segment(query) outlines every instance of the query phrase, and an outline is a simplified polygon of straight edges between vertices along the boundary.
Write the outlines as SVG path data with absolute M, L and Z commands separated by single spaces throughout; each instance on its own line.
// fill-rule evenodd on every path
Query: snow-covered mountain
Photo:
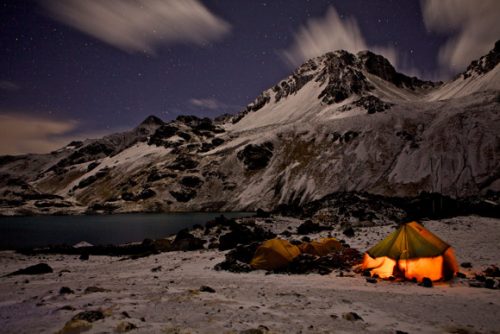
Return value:
M 385 58 L 367 51 L 355 55 L 344 51 L 332 52 L 306 62 L 291 75 L 261 94 L 239 114 L 213 120 L 184 115 L 168 124 L 152 115 L 133 130 L 98 139 L 72 143 L 50 154 L 0 157 L 0 213 L 7 214 L 100 212 L 224 210 L 272 209 L 281 204 L 303 204 L 337 191 L 360 191 L 387 196 L 415 196 L 422 192 L 436 192 L 455 197 L 482 195 L 489 191 L 500 191 L 500 41 L 489 54 L 474 62 L 454 80 L 443 84 L 419 80 L 397 72 Z

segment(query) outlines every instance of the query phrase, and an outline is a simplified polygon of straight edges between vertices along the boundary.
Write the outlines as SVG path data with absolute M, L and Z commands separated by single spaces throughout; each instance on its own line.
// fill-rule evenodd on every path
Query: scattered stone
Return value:
M 490 289 L 495 289 L 495 280 L 491 279 L 492 278 L 487 278 L 484 283 L 484 287 Z
M 74 320 L 82 320 L 86 321 L 90 323 L 103 319 L 105 317 L 103 312 L 99 310 L 95 310 L 91 311 L 84 311 L 77 314 L 71 319 Z
M 95 293 L 104 292 L 109 292 L 110 290 L 94 286 L 89 286 L 91 287 L 87 287 L 84 291 L 85 294 Z
M 325 226 L 323 226 L 319 224 L 315 223 L 311 220 L 306 220 L 306 221 L 297 227 L 297 233 L 303 235 L 320 232 L 325 230 L 329 230 L 332 228 Z
M 115 329 L 115 332 L 119 333 L 123 333 L 128 332 L 134 329 L 137 329 L 137 326 L 134 324 L 130 322 L 120 322 Z
M 215 293 L 216 291 L 212 288 L 208 286 L 202 285 L 204 286 L 201 286 L 199 290 L 200 292 Z
M 162 270 L 162 266 L 161 265 L 156 267 L 155 267 L 151 269 L 151 272 L 158 272 Z
M 250 329 L 247 329 L 239 332 L 239 334 L 264 334 L 266 333 L 263 329 L 259 328 L 254 328 Z
M 89 260 L 89 254 L 87 253 L 82 253 L 79 258 L 81 261 L 85 261 Z
M 18 270 L 7 275 L 7 276 L 24 275 L 35 275 L 51 273 L 53 272 L 53 270 L 48 264 L 44 263 L 40 263 L 35 265 L 27 267 L 23 269 Z
M 362 317 L 357 314 L 358 313 L 352 312 L 347 312 L 349 313 L 345 313 L 342 315 L 343 319 L 350 321 L 356 321 L 360 320 L 363 321 Z
M 72 311 L 76 310 L 73 306 L 69 305 L 65 305 L 58 309 L 59 310 Z
M 376 278 L 372 277 L 368 277 L 370 278 L 366 278 L 366 281 L 369 283 L 376 283 L 378 282 Z
M 461 272 L 457 272 L 456 275 L 457 278 L 466 278 L 466 275 L 465 274 Z
M 470 281 L 469 284 L 470 287 L 478 288 L 482 288 L 484 287 L 484 283 L 479 281 Z
M 428 288 L 429 288 L 433 287 L 433 283 L 431 279 L 427 277 L 425 277 L 421 280 L 423 281 L 418 285 Z
M 472 268 L 472 264 L 469 262 L 463 262 L 462 264 L 461 262 L 461 267 L 466 268 Z
M 258 208 L 256 212 L 255 217 L 262 218 L 269 218 L 271 216 L 270 213 L 265 211 L 260 208 Z
M 188 229 L 183 229 L 177 233 L 176 237 L 172 244 L 172 249 L 176 250 L 185 251 L 189 251 L 196 250 L 204 248 L 205 241 L 199 238 L 195 237 L 190 233 L 189 234 Z
M 63 295 L 64 294 L 73 294 L 74 292 L 73 290 L 68 287 L 61 287 L 59 291 L 59 294 Z
M 493 277 L 500 277 L 500 268 L 494 265 L 491 265 L 491 266 L 484 270 L 485 277 L 486 276 Z
M 343 230 L 343 234 L 348 237 L 351 238 L 355 236 L 355 233 L 353 228 L 351 227 L 347 227 L 347 228 Z
M 129 314 L 127 313 L 129 312 L 123 311 L 122 310 L 121 315 L 126 318 L 131 318 Z
M 59 331 L 58 330 L 57 334 L 78 334 L 89 330 L 92 328 L 92 324 L 90 322 L 83 320 L 74 319 L 67 322 L 63 328 Z

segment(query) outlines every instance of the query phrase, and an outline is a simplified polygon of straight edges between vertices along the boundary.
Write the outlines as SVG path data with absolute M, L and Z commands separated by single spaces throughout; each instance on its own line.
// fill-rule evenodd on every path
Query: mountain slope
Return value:
M 415 196 L 422 192 L 437 192 L 455 197 L 478 195 L 500 190 L 500 88 L 499 45 L 498 41 L 494 49 L 472 65 L 454 80 L 444 84 L 424 81 L 398 73 L 386 59 L 367 51 L 355 55 L 344 51 L 331 52 L 302 64 L 294 73 L 260 95 L 240 114 L 221 118 L 214 121 L 185 115 L 168 124 L 152 116 L 131 131 L 81 143 L 73 143 L 51 154 L 0 158 L 0 170 L 4 180 L 0 185 L 1 213 L 9 214 L 68 212 L 97 212 L 167 211 L 272 209 L 281 204 L 303 204 L 337 191 L 361 191 L 388 196 Z

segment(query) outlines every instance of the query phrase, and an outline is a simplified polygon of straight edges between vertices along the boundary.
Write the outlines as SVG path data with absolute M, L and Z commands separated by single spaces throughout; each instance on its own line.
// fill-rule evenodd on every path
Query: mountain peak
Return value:
M 500 39 L 495 44 L 493 49 L 487 54 L 476 60 L 472 61 L 470 65 L 467 68 L 465 72 L 461 74 L 463 76 L 464 80 L 474 74 L 482 75 L 490 71 L 496 67 L 500 61 Z
M 156 116 L 152 115 L 149 115 L 145 120 L 140 123 L 140 125 L 161 125 L 165 123 L 161 120 L 161 119 Z

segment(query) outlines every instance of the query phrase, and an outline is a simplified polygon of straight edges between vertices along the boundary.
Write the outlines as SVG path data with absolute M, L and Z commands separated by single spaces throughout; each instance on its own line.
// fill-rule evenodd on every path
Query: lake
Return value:
M 0 217 L 0 249 L 12 249 L 26 247 L 35 247 L 59 244 L 73 245 L 81 241 L 86 241 L 94 245 L 120 244 L 137 241 L 141 241 L 146 238 L 161 238 L 197 224 L 203 225 L 207 222 L 222 214 L 228 218 L 236 218 L 254 215 L 253 213 L 243 212 L 219 213 L 182 213 L 136 214 L 94 215 L 68 216 L 37 216 L 15 217 Z

